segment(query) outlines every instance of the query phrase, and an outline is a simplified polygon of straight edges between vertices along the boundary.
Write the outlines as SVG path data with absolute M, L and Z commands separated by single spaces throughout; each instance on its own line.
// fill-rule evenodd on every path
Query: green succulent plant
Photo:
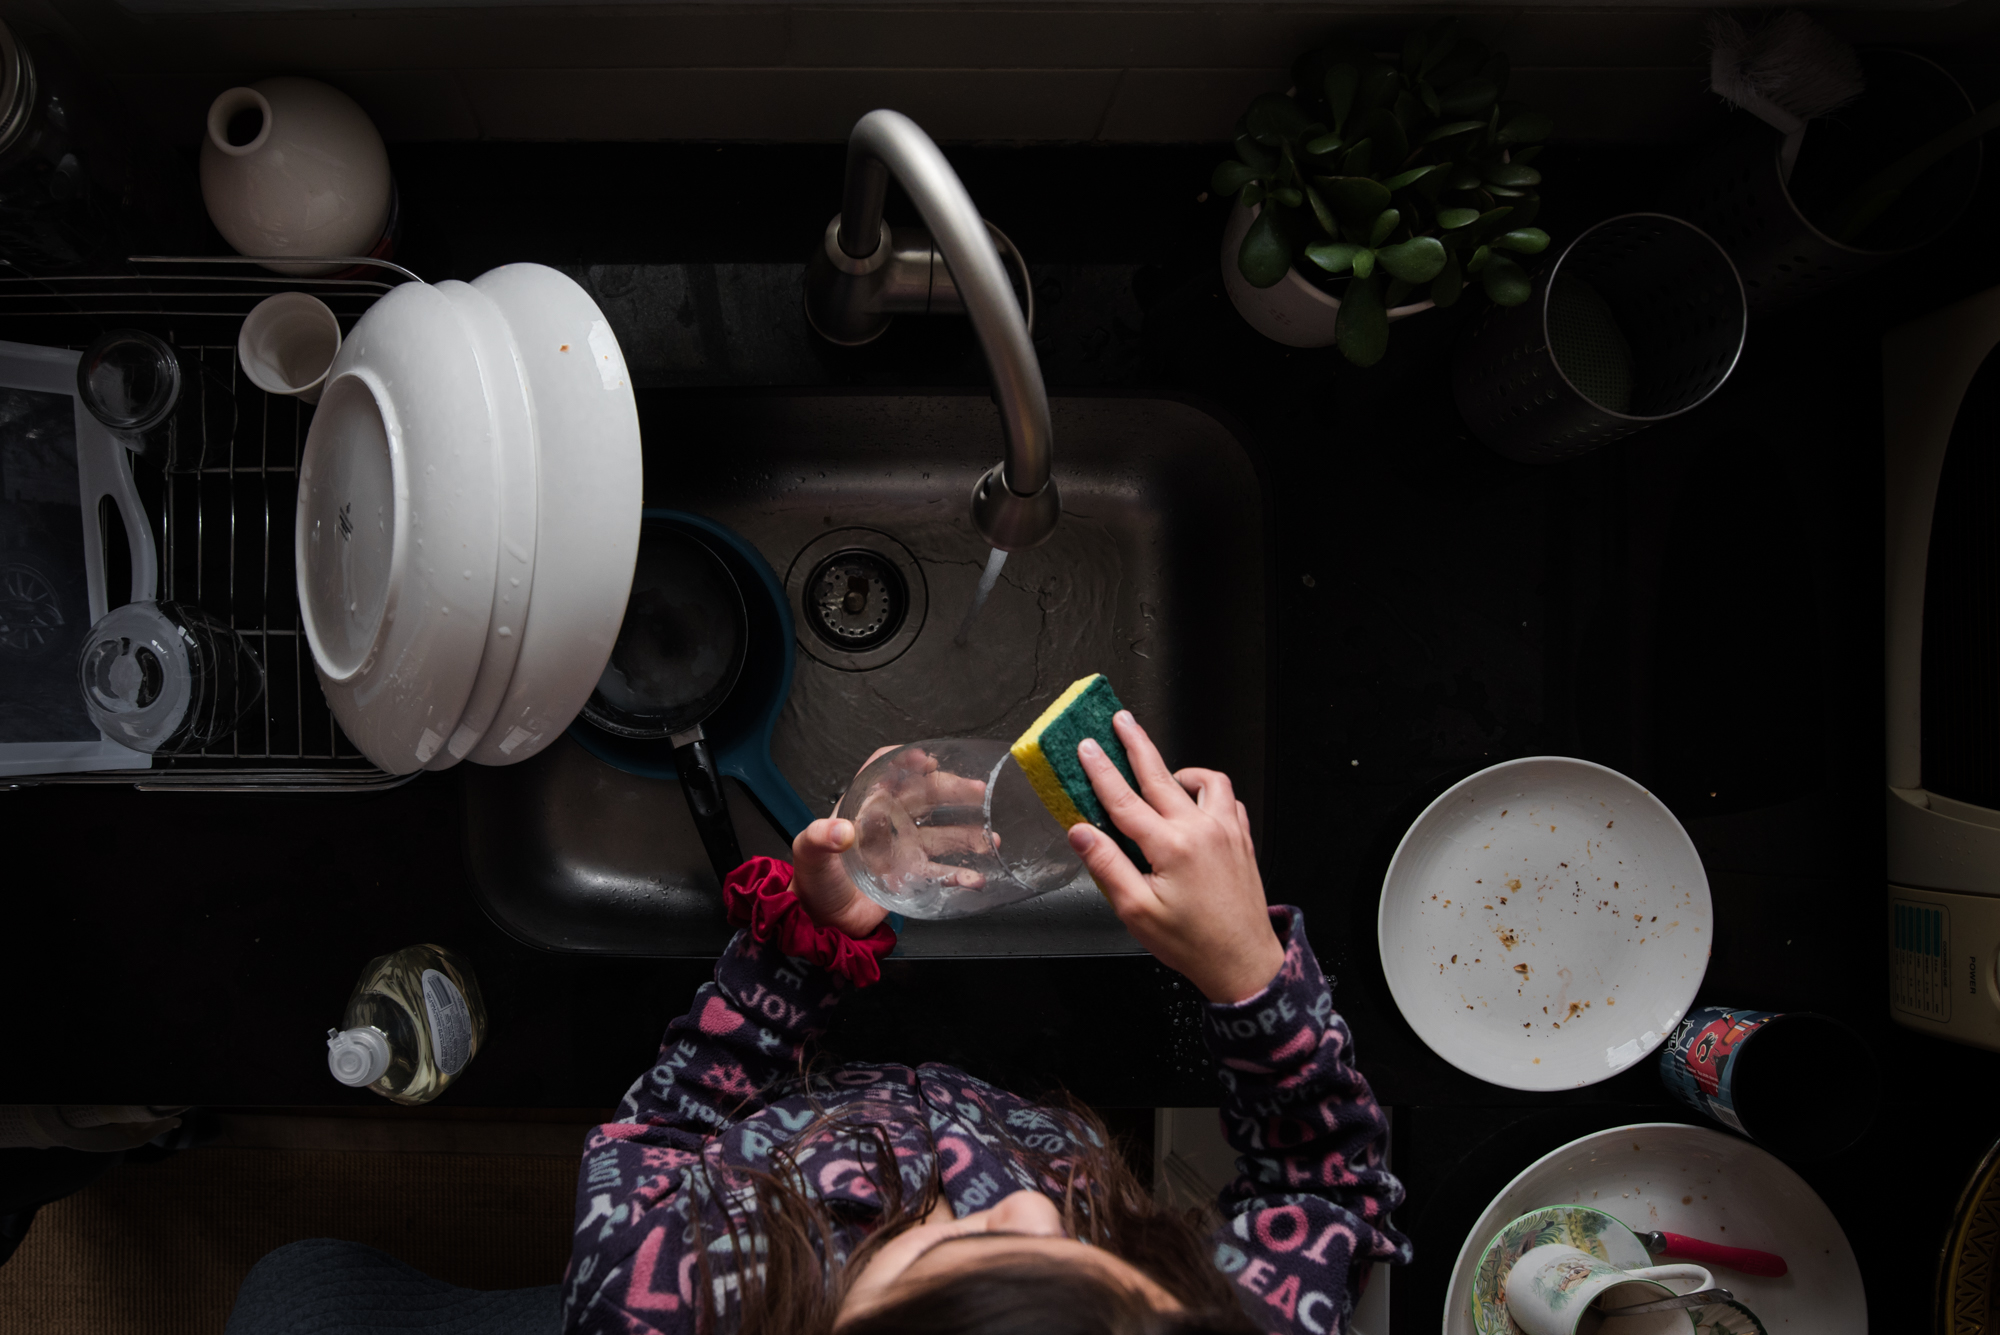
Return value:
M 1349 361 L 1368 367 L 1387 351 L 1389 309 L 1423 293 L 1440 306 L 1451 306 L 1474 279 L 1498 305 L 1521 305 L 1530 295 L 1530 280 L 1514 256 L 1538 254 L 1550 243 L 1547 233 L 1532 225 L 1539 211 L 1541 175 L 1534 163 L 1554 126 L 1549 116 L 1504 98 L 1509 70 L 1505 55 L 1458 35 L 1454 19 L 1411 32 L 1397 60 L 1340 41 L 1304 55 L 1293 65 L 1293 91 L 1256 97 L 1237 126 L 1233 156 L 1214 169 L 1211 189 L 1257 211 L 1236 259 L 1244 278 L 1256 287 L 1272 287 L 1302 261 L 1331 276 L 1346 276 L 1335 340 Z

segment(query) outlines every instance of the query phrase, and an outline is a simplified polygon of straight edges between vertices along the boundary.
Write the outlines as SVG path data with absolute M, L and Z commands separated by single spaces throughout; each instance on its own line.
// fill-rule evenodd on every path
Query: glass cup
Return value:
M 146 434 L 166 421 L 178 400 L 181 389 L 181 367 L 172 346 L 144 330 L 121 328 L 102 333 L 80 356 L 77 375 L 78 395 L 88 412 L 111 431 L 126 448 L 143 454 L 147 446 Z
M 1064 888 L 1083 876 L 1083 865 L 1068 845 L 1065 831 L 1038 798 L 1004 742 L 988 739 L 939 739 L 908 744 L 883 753 L 865 766 L 844 793 L 835 814 L 856 824 L 858 838 L 842 858 L 850 879 L 874 902 L 908 918 L 933 920 L 972 916 Z

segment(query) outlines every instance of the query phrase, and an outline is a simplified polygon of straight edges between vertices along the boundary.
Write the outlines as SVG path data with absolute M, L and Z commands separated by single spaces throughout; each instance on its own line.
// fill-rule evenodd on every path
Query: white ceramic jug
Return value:
M 278 77 L 223 92 L 211 106 L 199 165 L 206 210 L 226 241 L 242 255 L 366 256 L 375 248 L 389 222 L 392 188 L 387 152 L 373 122 L 352 98 L 325 83 L 298 77 Z M 275 271 L 301 275 L 335 272 L 331 266 L 267 265 Z

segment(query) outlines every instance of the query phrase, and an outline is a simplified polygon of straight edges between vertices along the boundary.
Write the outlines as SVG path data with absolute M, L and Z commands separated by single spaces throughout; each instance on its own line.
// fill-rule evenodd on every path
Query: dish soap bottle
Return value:
M 488 1016 L 469 963 L 441 946 L 415 945 L 369 961 L 347 1004 L 342 1029 L 328 1031 L 328 1063 L 334 1077 L 347 1086 L 369 1088 L 398 1104 L 417 1105 L 438 1097 L 465 1068 L 484 1042 Z

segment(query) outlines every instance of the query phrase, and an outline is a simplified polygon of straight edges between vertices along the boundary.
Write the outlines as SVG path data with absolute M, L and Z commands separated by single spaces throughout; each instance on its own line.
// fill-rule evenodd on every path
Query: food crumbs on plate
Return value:
M 1518 891 L 1521 887 L 1521 881 L 1517 878 L 1507 881 L 1507 888 L 1511 891 Z
M 1691 1195 L 1682 1197 L 1682 1205 L 1688 1205 L 1692 1203 L 1693 1198 Z
M 1494 905 L 1490 904 L 1486 904 L 1482 906 L 1487 910 L 1494 910 Z
M 1555 832 L 1557 827 L 1553 824 L 1548 827 L 1551 833 Z
M 1500 903 L 1504 906 L 1509 902 L 1505 896 L 1500 897 Z
M 1527 963 L 1523 962 L 1515 965 L 1512 970 L 1525 978 L 1529 976 L 1531 972 L 1531 968 Z
M 1619 887 L 1619 882 L 1615 880 L 1614 881 L 1614 889 L 1618 889 Z
M 1500 814 L 1503 818 L 1509 813 L 1504 808 Z
M 570 349 L 570 344 L 561 344 L 559 350 L 559 351 L 566 352 Z
M 1541 1060 L 1539 1057 L 1532 1059 L 1533 1064 L 1539 1065 Z
M 1615 997 L 1607 996 L 1606 1001 L 1607 1006 L 1615 1006 Z
M 1605 828 L 1609 829 L 1612 828 L 1615 822 L 1613 821 L 1607 821 L 1607 824 Z
M 1451 962 L 1455 964 L 1458 961 L 1458 957 L 1455 953 L 1451 958 Z
M 1641 921 L 1643 915 L 1639 914 L 1634 914 L 1633 916 L 1635 923 Z

